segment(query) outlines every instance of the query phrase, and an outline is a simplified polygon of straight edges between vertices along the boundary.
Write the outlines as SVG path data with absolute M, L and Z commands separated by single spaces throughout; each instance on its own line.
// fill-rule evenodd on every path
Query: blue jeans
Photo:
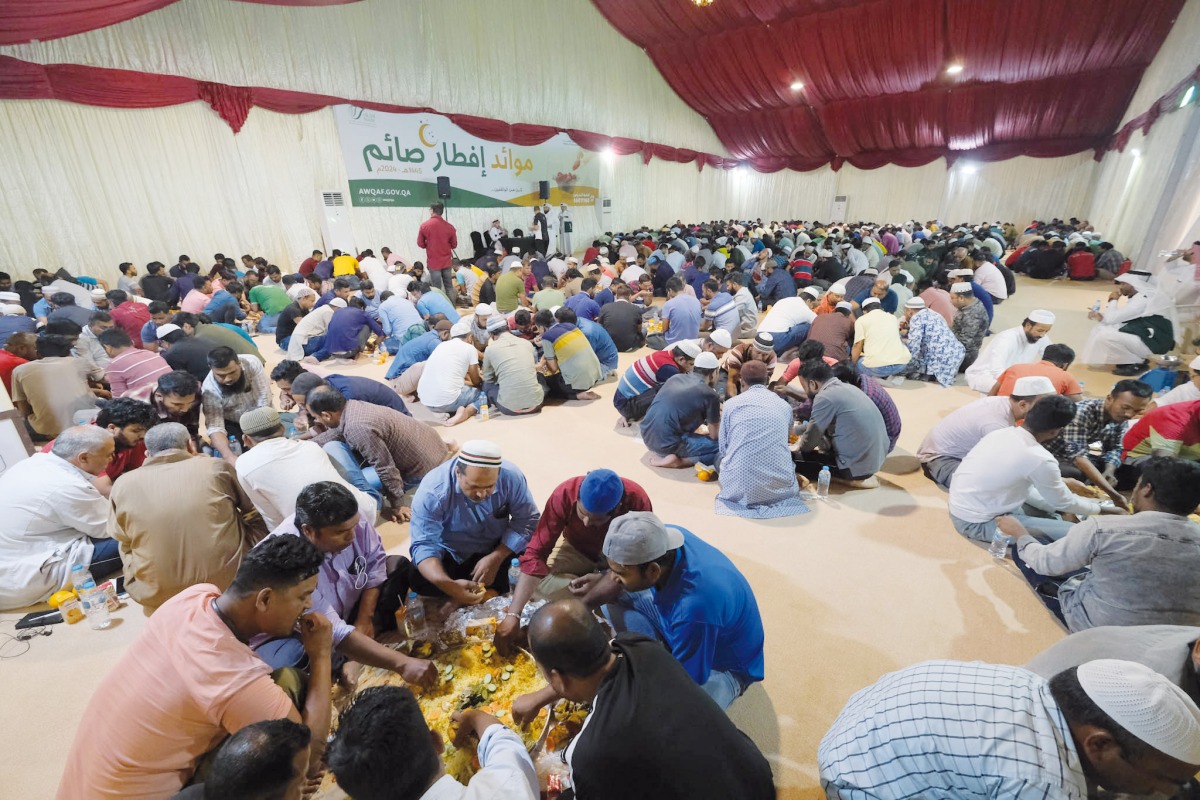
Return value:
M 786 331 L 773 334 L 773 347 L 777 356 L 780 356 L 788 350 L 799 345 L 806 339 L 810 327 L 810 323 L 799 323 Z
M 315 354 L 323 348 L 326 339 L 326 335 L 321 335 L 310 338 L 304 345 L 303 350 L 305 356 L 310 356 Z
M 477 411 L 486 400 L 486 396 L 478 389 L 464 384 L 459 396 L 453 403 L 447 405 L 436 407 L 429 407 L 429 410 L 436 413 L 442 413 L 453 414 L 459 409 L 469 405 L 474 406 Z
M 1051 540 L 1062 539 L 1074 524 L 1065 520 L 1034 516 L 1018 510 L 1009 514 L 1031 532 L 1039 532 Z M 991 542 L 997 528 L 995 519 L 980 523 L 968 522 L 950 514 L 952 523 L 957 531 L 965 536 L 987 544 Z
M 329 457 L 340 474 L 356 488 L 370 496 L 381 508 L 383 499 L 383 486 L 374 467 L 361 464 L 357 455 L 349 445 L 342 441 L 334 441 L 323 445 L 323 449 Z
M 92 558 L 88 567 L 97 583 L 101 582 L 103 578 L 120 572 L 122 568 L 118 541 L 112 538 L 89 538 L 93 545 L 93 551 Z
M 653 601 L 653 595 L 650 589 L 634 593 L 624 593 L 615 601 L 604 606 L 602 610 L 616 632 L 634 632 L 665 642 L 666 638 L 661 616 Z M 745 691 L 746 686 L 737 676 L 730 672 L 711 670 L 708 679 L 701 687 L 724 711 Z
M 719 442 L 709 437 L 693 433 L 683 434 L 680 444 L 675 450 L 675 454 L 681 458 L 698 461 L 706 464 L 715 466 L 720 454 Z
M 257 326 L 258 331 L 262 333 L 273 333 L 277 327 L 279 317 L 279 313 L 269 315 L 264 314 L 260 319 Z
M 880 367 L 869 367 L 865 366 L 861 357 L 855 364 L 858 373 L 867 375 L 878 378 L 884 378 L 893 376 L 905 370 L 909 364 L 900 364 L 888 365 Z

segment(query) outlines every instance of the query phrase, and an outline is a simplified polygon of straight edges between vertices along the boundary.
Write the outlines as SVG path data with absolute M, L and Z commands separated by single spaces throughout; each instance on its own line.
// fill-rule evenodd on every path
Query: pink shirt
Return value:
M 193 773 L 196 760 L 234 732 L 254 722 L 287 717 L 294 707 L 285 693 L 270 678 L 271 670 L 248 646 L 239 641 L 211 607 L 220 591 L 208 583 L 188 588 L 165 603 L 147 620 L 144 630 L 97 689 L 81 720 L 56 797 L 60 800 L 162 800 L 176 794 Z
M 114 397 L 132 397 L 147 402 L 159 377 L 173 369 L 160 354 L 131 348 L 112 359 L 105 371 Z
M 212 295 L 206 294 L 198 290 L 192 289 L 180 304 L 180 311 L 196 314 L 202 314 L 204 309 L 212 299 Z

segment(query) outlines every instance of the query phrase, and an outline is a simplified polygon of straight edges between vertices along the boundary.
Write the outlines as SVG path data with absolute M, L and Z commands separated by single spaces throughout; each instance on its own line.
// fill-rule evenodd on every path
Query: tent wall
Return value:
M 118 262 L 168 261 L 183 252 L 202 262 L 218 250 L 235 257 L 247 252 L 293 267 L 321 242 L 316 192 L 348 189 L 331 108 L 299 116 L 254 109 L 236 137 L 205 103 L 146 110 L 109 109 L 51 101 L 9 101 L 0 105 L 0 173 L 5 175 L 6 190 L 0 197 L 0 217 L 9 221 L 11 234 L 0 241 L 0 268 L 25 276 L 36 266 L 58 267 L 115 280 Z M 600 231 L 685 220 L 738 217 L 827 219 L 835 194 L 849 195 L 849 217 L 897 222 L 914 216 L 958 221 L 1003 218 L 1019 224 L 1036 216 L 1080 214 L 1089 197 L 1093 161 L 1081 155 L 1058 159 L 1017 159 L 978 166 L 974 175 L 960 175 L 961 165 L 947 172 L 942 161 L 917 169 L 889 167 L 867 172 L 852 168 L 761 174 L 747 169 L 719 170 L 653 160 L 647 167 L 637 155 L 608 160 L 602 175 L 602 191 L 614 200 L 610 218 L 590 209 L 576 209 L 577 245 L 586 243 Z M 351 208 L 351 219 L 358 247 L 388 246 L 412 259 L 423 256 L 415 247 L 416 228 L 428 213 L 422 209 Z M 468 231 L 485 227 L 498 214 L 508 227 L 529 227 L 528 209 L 454 209 L 451 200 L 450 220 L 460 229 L 461 253 L 470 253 Z

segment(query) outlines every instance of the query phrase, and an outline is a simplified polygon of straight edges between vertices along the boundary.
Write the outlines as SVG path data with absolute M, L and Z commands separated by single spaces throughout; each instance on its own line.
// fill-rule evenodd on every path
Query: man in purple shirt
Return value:
M 385 335 L 379 324 L 366 312 L 364 301 L 358 297 L 351 297 L 347 302 L 347 307 L 337 309 L 330 319 L 322 347 L 310 356 L 320 362 L 332 357 L 355 359 L 365 346 L 373 331 L 381 342 Z
M 567 299 L 565 305 L 573 310 L 578 318 L 596 321 L 600 314 L 601 308 L 594 298 L 598 288 L 598 281 L 593 278 L 585 278 L 581 284 L 581 291 L 573 295 Z
M 683 278 L 677 275 L 671 277 L 666 283 L 667 300 L 662 307 L 660 315 L 664 327 L 661 337 L 656 336 L 648 343 L 657 350 L 672 346 L 678 341 L 698 338 L 703 310 L 700 301 L 685 290 Z
M 296 499 L 296 511 L 266 538 L 285 535 L 302 536 L 314 544 L 324 556 L 312 598 L 313 609 L 325 615 L 332 622 L 335 669 L 350 661 L 393 671 L 409 682 L 429 686 L 437 679 L 437 669 L 430 661 L 412 658 L 377 642 L 374 634 L 394 625 L 394 602 L 380 606 L 381 597 L 394 598 L 401 584 L 407 589 L 409 563 L 402 557 L 388 557 L 374 525 L 361 515 L 356 498 L 344 485 L 328 481 L 307 485 Z M 298 635 L 273 639 L 259 634 L 248 643 L 272 669 L 304 666 L 305 651 Z

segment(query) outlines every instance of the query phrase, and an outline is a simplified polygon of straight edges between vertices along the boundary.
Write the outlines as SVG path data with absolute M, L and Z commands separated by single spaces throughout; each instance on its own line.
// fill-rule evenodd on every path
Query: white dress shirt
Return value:
M 448 775 L 444 775 L 421 796 L 421 800 L 536 800 L 539 796 L 539 783 L 535 769 L 522 740 L 510 729 L 502 725 L 493 725 L 486 729 L 480 740 L 477 751 L 482 768 L 470 780 L 466 787 Z
M 1050 336 L 1044 336 L 1036 343 L 1030 344 L 1022 327 L 1018 326 L 996 334 L 992 339 L 980 352 L 976 360 L 966 371 L 967 382 L 973 390 L 985 393 L 989 392 L 1001 373 L 1015 364 L 1034 363 L 1041 360 L 1045 349 L 1051 343 Z
M 927 463 L 938 457 L 949 457 L 961 460 L 989 433 L 1014 425 L 1011 400 L 1007 397 L 996 396 L 979 399 L 954 411 L 931 428 L 920 445 L 918 455 L 921 462 Z
M 90 476 L 67 461 L 51 453 L 37 453 L 0 474 L 0 497 L 4 498 L 4 513 L 0 521 L 0 609 L 18 608 L 45 600 L 49 595 L 67 585 L 71 568 L 78 564 L 89 565 L 94 547 L 87 537 L 105 538 L 110 504 L 91 483 Z
M 785 332 L 802 323 L 811 323 L 816 318 L 816 314 L 801 297 L 788 297 L 777 301 L 762 320 L 758 327 L 759 331 L 775 334 Z M 739 292 L 747 291 L 744 286 Z
M 1177 403 L 1186 402 L 1191 402 L 1200 400 L 1200 390 L 1193 381 L 1189 381 L 1169 391 L 1162 396 L 1155 399 L 1156 408 Z
M 294 514 L 296 499 L 302 489 L 311 483 L 329 481 L 342 485 L 351 491 L 369 522 L 374 523 L 378 509 L 373 499 L 348 483 L 338 472 L 320 445 L 308 440 L 288 439 L 282 436 L 258 443 L 238 458 L 235 467 L 239 483 L 260 513 L 269 530 L 275 530 L 288 517 Z
M 952 515 L 967 522 L 983 523 L 1018 510 L 1026 503 L 1047 512 L 1065 512 L 1090 516 L 1100 513 L 1100 505 L 1096 502 L 1073 494 L 1063 481 L 1057 461 L 1024 427 L 1007 427 L 988 434 L 970 451 L 955 473 L 950 487 L 949 510 Z
M 846 257 L 846 261 L 848 268 L 852 275 L 859 275 L 871 265 L 865 253 L 855 248 L 852 248 L 847 251 Z
M 295 361 L 300 361 L 305 357 L 304 346 L 311 338 L 325 334 L 332 316 L 337 309 L 330 303 L 312 310 L 297 324 L 289 341 L 288 350 L 288 358 Z
M 986 262 L 975 269 L 974 280 L 991 295 L 1002 300 L 1008 297 L 1007 285 L 1003 275 L 998 268 L 990 262 Z
M 391 275 L 384 263 L 376 257 L 370 256 L 360 260 L 359 265 L 360 271 L 367 275 L 368 278 L 379 292 L 386 291 Z

